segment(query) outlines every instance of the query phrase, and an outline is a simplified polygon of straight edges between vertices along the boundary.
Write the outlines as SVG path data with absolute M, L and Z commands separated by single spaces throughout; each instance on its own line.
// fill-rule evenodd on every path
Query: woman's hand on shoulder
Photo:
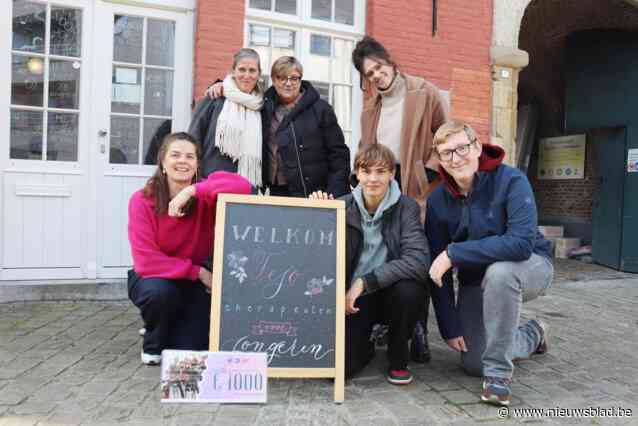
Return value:
M 312 193 L 311 193 L 309 197 L 310 199 L 319 200 L 334 200 L 334 196 L 333 195 L 326 192 L 320 191 L 316 191 Z
M 208 87 L 206 91 L 205 90 L 205 95 L 212 99 L 216 99 L 223 96 L 224 92 L 223 91 L 223 83 L 221 82 L 217 82 Z
M 195 193 L 195 189 L 193 185 L 189 185 L 189 186 L 183 189 L 169 202 L 168 209 L 168 215 L 171 217 L 180 217 L 184 216 L 183 208 L 190 199 Z

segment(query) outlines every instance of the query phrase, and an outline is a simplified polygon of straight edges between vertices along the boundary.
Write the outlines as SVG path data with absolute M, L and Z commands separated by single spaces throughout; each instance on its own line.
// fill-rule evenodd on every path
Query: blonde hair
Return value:
M 434 136 L 432 149 L 437 145 L 446 143 L 448 138 L 453 135 L 464 131 L 468 139 L 471 142 L 479 141 L 475 131 L 469 124 L 463 121 L 459 120 L 450 120 L 445 123 L 439 127 Z
M 295 57 L 291 56 L 282 56 L 276 60 L 273 64 L 271 68 L 271 78 L 277 78 L 283 76 L 285 76 L 294 70 L 298 71 L 301 77 L 303 77 L 303 67 L 299 61 Z

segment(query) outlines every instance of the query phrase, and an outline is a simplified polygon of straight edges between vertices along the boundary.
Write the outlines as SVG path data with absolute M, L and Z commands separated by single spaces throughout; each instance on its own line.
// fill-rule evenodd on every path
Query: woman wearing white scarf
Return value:
M 234 56 L 232 71 L 223 81 L 224 98 L 214 101 L 205 99 L 196 106 L 189 131 L 202 145 L 203 159 L 202 170 L 205 176 L 214 171 L 222 170 L 235 172 L 249 180 L 254 187 L 262 188 L 262 154 L 263 150 L 262 125 L 263 90 L 258 83 L 261 73 L 258 53 L 252 49 L 240 49 Z
M 233 160 L 238 161 L 238 169 L 237 173 L 249 180 L 256 187 L 262 187 L 262 128 L 260 111 L 263 105 L 263 95 L 257 91 L 246 93 L 239 89 L 235 81 L 235 76 L 231 74 L 224 79 L 223 85 L 226 100 L 217 123 L 215 138 L 215 144 L 219 149 L 221 153 L 230 156 Z

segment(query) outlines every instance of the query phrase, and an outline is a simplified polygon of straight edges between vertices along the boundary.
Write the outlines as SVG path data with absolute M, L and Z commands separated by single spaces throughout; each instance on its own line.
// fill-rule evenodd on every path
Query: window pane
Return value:
M 144 164 L 148 164 L 153 165 L 157 164 L 157 156 L 159 149 L 164 137 L 171 132 L 172 121 L 169 119 L 159 119 L 145 118 L 143 128 L 143 142 Z
M 50 49 L 50 53 L 56 55 L 76 57 L 81 57 L 82 10 L 51 7 Z
M 41 3 L 37 3 L 18 0 L 13 0 L 13 13 L 12 26 L 13 36 L 12 49 L 31 52 L 44 53 L 45 37 L 46 5 Z
M 352 126 L 352 88 L 348 86 L 333 85 L 333 107 L 339 123 L 344 130 L 351 130 Z
M 112 93 L 111 112 L 139 114 L 141 106 L 141 70 L 133 68 L 114 66 L 112 80 Z
M 143 18 L 129 17 L 127 16 L 115 15 L 114 20 L 113 39 L 114 37 L 114 61 L 121 62 L 126 62 L 140 64 L 142 59 L 143 23 Z
M 271 11 L 271 0 L 250 0 L 249 7 L 252 8 Z
M 47 161 L 78 161 L 78 114 L 58 113 L 48 112 L 47 137 Z
M 11 104 L 34 106 L 43 106 L 43 93 L 44 87 L 43 83 L 44 63 L 44 59 L 39 57 L 35 57 L 12 55 L 12 83 Z
M 350 25 L 353 25 L 354 21 L 354 0 L 335 0 L 335 22 L 338 23 Z
M 329 21 L 331 21 L 332 17 L 331 14 L 332 0 L 312 0 L 312 6 L 311 17 L 315 19 L 319 19 Z
M 140 121 L 138 118 L 124 117 L 114 117 L 111 118 L 111 130 L 110 143 L 109 162 L 116 164 L 138 164 L 139 141 L 140 127 Z
M 11 110 L 10 127 L 10 157 L 13 159 L 27 159 L 42 160 L 42 154 L 43 116 L 43 112 L 31 111 L 25 111 Z
M 320 98 L 326 101 L 326 102 L 330 102 L 330 88 L 329 83 L 320 82 L 314 81 L 311 82 L 311 83 L 315 89 L 319 92 Z
M 328 36 L 324 36 L 315 34 L 311 34 L 310 43 L 310 54 L 305 61 L 307 66 L 305 67 L 306 73 L 305 78 L 309 80 L 329 82 L 331 79 L 330 75 L 331 67 L 331 60 L 330 55 L 331 45 L 331 38 Z
M 290 49 L 294 49 L 295 39 L 295 32 L 290 30 L 280 29 L 275 28 L 273 31 L 273 47 L 279 48 Z
M 49 67 L 49 107 L 58 108 L 79 109 L 80 73 L 80 62 L 74 61 L 51 60 Z
M 296 15 L 297 13 L 297 0 L 276 0 L 275 7 L 275 11 L 282 13 Z
M 314 55 L 327 56 L 331 56 L 331 39 L 329 36 L 325 36 L 314 34 L 312 34 L 310 41 L 310 53 Z
M 149 115 L 172 116 L 173 71 L 151 69 L 146 69 L 144 104 L 144 111 L 145 115 Z
M 270 28 L 268 27 L 256 25 L 249 25 L 249 42 L 250 46 L 270 46 Z
M 171 21 L 164 21 L 149 19 L 147 31 L 147 47 L 146 64 L 153 65 L 173 67 L 174 63 L 175 28 L 175 23 Z
M 252 46 L 253 49 L 258 52 L 260 58 L 260 62 L 262 73 L 269 73 L 271 65 L 270 64 L 270 48 L 266 46 Z
M 354 42 L 335 38 L 334 41 L 334 52 L 332 64 L 332 76 L 333 82 L 351 84 L 352 82 L 352 72 L 351 57 L 354 46 Z

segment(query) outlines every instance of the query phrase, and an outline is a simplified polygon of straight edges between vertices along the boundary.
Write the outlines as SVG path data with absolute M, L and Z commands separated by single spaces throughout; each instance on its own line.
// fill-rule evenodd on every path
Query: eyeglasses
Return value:
M 281 76 L 276 78 L 278 81 L 283 84 L 290 83 L 291 85 L 295 85 L 299 84 L 302 78 L 299 76 L 291 76 L 283 77 Z
M 453 160 L 453 155 L 455 154 L 461 158 L 465 158 L 469 154 L 471 147 L 476 141 L 476 139 L 470 142 L 470 143 L 458 146 L 454 149 L 439 151 L 436 148 L 435 151 L 442 162 L 443 161 L 448 162 Z

